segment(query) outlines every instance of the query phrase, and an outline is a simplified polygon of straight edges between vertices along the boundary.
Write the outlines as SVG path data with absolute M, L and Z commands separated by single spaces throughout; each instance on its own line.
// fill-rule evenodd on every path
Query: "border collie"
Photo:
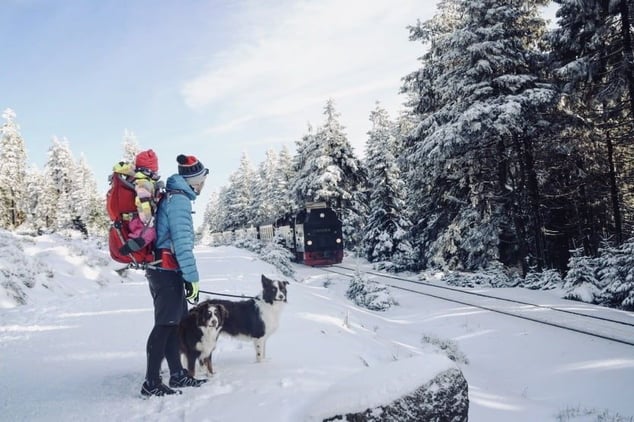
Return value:
M 266 340 L 278 327 L 281 310 L 287 301 L 287 289 L 288 281 L 279 281 L 270 279 L 262 274 L 262 293 L 254 298 L 242 301 L 233 301 L 218 299 L 208 300 L 212 304 L 226 307 L 228 313 L 221 330 L 222 334 L 254 341 L 257 362 L 262 362 L 266 357 Z
M 214 304 L 207 300 L 192 308 L 181 322 L 179 328 L 181 358 L 184 367 L 186 367 L 190 376 L 195 377 L 196 362 L 207 369 L 208 375 L 212 375 L 213 371 L 211 355 L 216 346 L 217 339 L 223 324 L 227 317 L 227 311 L 225 307 L 219 304 Z

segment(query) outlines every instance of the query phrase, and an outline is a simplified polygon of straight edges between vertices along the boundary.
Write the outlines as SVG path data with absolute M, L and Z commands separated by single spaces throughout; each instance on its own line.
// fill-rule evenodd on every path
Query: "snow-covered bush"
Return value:
M 634 237 L 618 247 L 601 249 L 598 261 L 598 270 L 600 285 L 603 287 L 600 295 L 597 299 L 598 303 L 627 310 L 634 310 Z
M 574 253 L 569 264 L 569 271 L 565 278 L 566 297 L 591 303 L 595 303 L 627 310 L 634 310 L 634 237 L 617 247 L 607 245 L 599 250 L 599 257 L 593 258 L 580 256 L 580 252 Z
M 351 300 L 357 305 L 370 310 L 379 311 L 384 311 L 397 304 L 396 300 L 392 297 L 387 286 L 371 280 L 367 280 L 358 270 L 350 283 L 346 292 L 346 297 Z
M 8 232 L 0 231 L 0 287 L 5 291 L 5 295 L 12 301 L 18 304 L 26 304 L 28 295 L 26 289 L 32 289 L 40 278 L 37 276 L 42 275 L 46 278 L 52 276 L 52 272 L 40 261 L 24 253 L 24 242 L 29 240 L 22 240 L 20 236 L 15 236 Z
M 590 303 L 594 303 L 601 292 L 600 283 L 597 277 L 597 264 L 596 259 L 582 255 L 582 251 L 578 249 L 573 251 L 570 259 L 568 265 L 569 270 L 564 279 L 564 287 L 565 293 L 563 297 L 567 299 L 576 300 Z
M 541 272 L 536 272 L 532 271 L 527 274 L 522 285 L 522 287 L 535 290 L 552 290 L 561 287 L 563 283 L 561 276 L 555 269 L 548 269 Z
M 445 273 L 440 280 L 450 285 L 462 287 L 515 287 L 520 283 L 520 279 L 517 275 L 510 273 L 500 264 L 492 263 L 487 269 L 477 272 L 464 272 L 452 271 Z
M 259 254 L 262 260 L 275 266 L 280 272 L 286 276 L 292 276 L 295 272 L 292 266 L 291 261 L 294 256 L 289 250 L 285 248 L 277 241 L 279 239 L 274 239 L 273 241 L 264 243 L 260 249 Z
M 469 364 L 468 359 L 464 353 L 460 351 L 456 343 L 451 340 L 447 339 L 443 339 L 431 334 L 424 334 L 421 341 L 424 347 L 430 347 L 437 351 L 441 352 L 445 355 L 451 360 L 457 363 Z
M 262 260 L 275 266 L 280 272 L 286 276 L 291 276 L 294 274 L 294 270 L 292 266 L 292 260 L 295 256 L 290 251 L 282 246 L 280 237 L 276 235 L 273 240 L 263 242 L 257 239 L 245 237 L 237 239 L 233 242 L 233 246 L 251 251 L 257 254 Z
M 77 231 L 69 231 L 41 236 L 22 236 L 0 230 L 0 307 L 8 308 L 29 303 L 49 295 L 53 292 L 60 291 L 69 296 L 122 280 L 113 269 L 116 263 L 109 257 L 104 237 L 85 237 Z
M 251 251 L 259 254 L 262 249 L 263 245 L 258 239 L 256 239 L 246 237 L 236 239 L 233 243 L 233 246 Z

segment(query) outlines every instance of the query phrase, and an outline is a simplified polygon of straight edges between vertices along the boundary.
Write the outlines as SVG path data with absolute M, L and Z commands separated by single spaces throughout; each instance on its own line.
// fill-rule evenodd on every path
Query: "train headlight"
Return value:
M 311 246 L 313 244 L 312 240 L 307 240 L 306 244 L 309 246 Z
M 339 238 L 337 238 L 336 241 L 337 244 L 340 244 L 341 243 L 341 239 Z

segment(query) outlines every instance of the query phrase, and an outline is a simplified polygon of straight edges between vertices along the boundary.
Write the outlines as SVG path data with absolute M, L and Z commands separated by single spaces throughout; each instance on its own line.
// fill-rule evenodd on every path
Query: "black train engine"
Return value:
M 334 210 L 322 202 L 317 203 L 308 203 L 305 208 L 294 214 L 290 214 L 277 221 L 274 226 L 275 231 L 281 239 L 285 247 L 289 249 L 294 255 L 296 262 L 303 263 L 311 266 L 328 265 L 340 263 L 343 258 L 342 224 Z M 260 235 L 264 233 L 263 227 L 260 227 Z
M 341 262 L 343 258 L 343 248 L 342 223 L 333 209 L 328 207 L 322 203 L 307 204 L 306 208 L 297 213 L 294 220 L 295 246 L 295 253 L 297 261 L 311 266 L 336 264 Z

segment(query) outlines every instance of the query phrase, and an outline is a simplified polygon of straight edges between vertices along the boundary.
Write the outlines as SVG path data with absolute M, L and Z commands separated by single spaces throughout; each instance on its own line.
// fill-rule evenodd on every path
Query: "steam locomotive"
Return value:
M 212 242 L 217 243 L 228 243 L 238 238 L 255 238 L 265 241 L 272 241 L 276 235 L 284 246 L 292 252 L 296 262 L 311 266 L 331 265 L 342 262 L 343 256 L 343 249 L 342 224 L 335 211 L 322 202 L 308 203 L 305 208 L 296 213 L 288 214 L 271 224 L 212 234 Z

